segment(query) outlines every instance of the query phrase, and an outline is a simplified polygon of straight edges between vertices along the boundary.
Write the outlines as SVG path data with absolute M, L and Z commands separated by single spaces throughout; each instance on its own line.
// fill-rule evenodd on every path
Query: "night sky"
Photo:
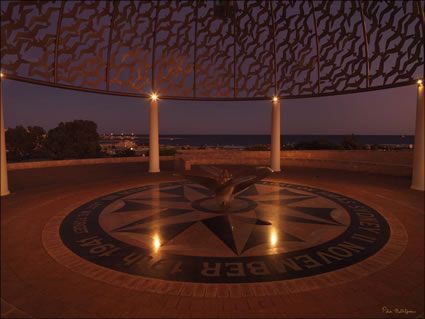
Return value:
M 316 98 L 281 100 L 281 134 L 328 134 L 413 135 L 415 128 L 416 98 L 416 84 L 404 87 L 363 93 Z M 145 134 L 149 133 L 148 120 L 148 100 L 129 97 L 121 97 L 81 92 L 30 84 L 4 79 L 2 83 L 5 118 L 5 127 L 37 125 L 47 130 L 56 126 L 59 122 L 83 119 L 95 121 L 98 125 L 98 133 L 128 133 Z M 271 125 L 271 102 L 263 101 L 239 102 L 216 102 L 159 100 L 159 134 L 269 134 Z
M 413 135 L 415 127 L 417 84 L 408 86 L 354 94 L 315 98 L 281 100 L 281 134 L 297 134 L 344 135 L 348 134 L 367 135 Z M 101 94 L 88 93 L 19 82 L 5 78 L 2 82 L 5 119 L 5 127 L 38 125 L 47 130 L 56 127 L 58 123 L 78 119 L 91 120 L 97 123 L 99 133 L 124 133 L 149 134 L 148 117 L 149 100 L 140 98 L 112 96 Z M 232 102 L 180 101 L 163 100 L 159 99 L 159 133 L 164 135 L 181 134 L 270 134 L 271 126 L 271 101 Z M 422 68 L 413 68 L 410 60 L 406 62 L 399 57 L 422 59 L 411 52 L 406 56 L 414 37 L 416 23 L 402 23 L 408 15 L 402 9 L 402 2 L 392 3 L 389 11 L 386 4 L 382 2 L 378 10 L 369 12 L 380 12 L 379 19 L 366 18 L 367 28 L 371 30 L 371 22 L 381 27 L 369 34 L 371 77 L 378 76 L 371 85 L 380 85 L 392 83 L 395 71 L 406 72 L 405 65 L 415 72 L 411 75 L 414 79 L 422 76 Z M 78 8 L 76 17 L 72 15 L 62 21 L 62 37 L 71 37 L 66 46 L 60 45 L 58 63 L 69 56 L 68 49 L 76 40 L 82 42 L 74 61 L 68 66 L 62 66 L 58 68 L 59 75 L 64 78 L 79 70 L 81 61 L 87 62 L 88 57 L 79 52 L 92 43 L 101 42 L 95 46 L 104 48 L 108 44 L 107 29 L 99 26 L 110 24 L 110 15 L 100 10 L 109 2 L 102 2 L 95 12 L 101 19 L 96 19 L 97 27 L 84 29 L 92 12 L 83 8 L 76 2 L 67 1 L 65 13 L 73 12 L 73 7 Z M 359 14 L 351 20 L 338 14 L 342 10 L 349 10 L 337 0 L 328 9 L 315 8 L 319 17 L 332 17 L 333 21 L 337 21 L 334 26 L 329 27 L 326 19 L 317 19 L 318 34 L 327 33 L 321 40 L 322 49 L 320 62 L 331 60 L 337 57 L 336 64 L 345 52 L 352 54 L 350 47 L 357 48 L 362 42 L 351 40 L 355 34 L 358 39 L 363 39 L 361 28 L 356 28 L 350 23 L 361 18 Z M 279 45 L 276 53 L 283 69 L 287 69 L 288 53 L 284 50 L 300 55 L 305 42 L 298 38 L 296 28 L 304 30 L 300 37 L 308 35 L 311 42 L 314 26 L 313 15 L 300 15 L 306 18 L 303 25 L 295 23 L 285 25 L 291 14 L 300 14 L 299 10 L 310 10 L 310 4 L 306 2 L 299 7 L 295 5 L 285 6 L 276 11 L 277 23 L 286 26 L 276 33 L 276 41 L 286 45 Z M 158 33 L 156 52 L 157 56 L 156 74 L 159 79 L 165 74 L 159 74 L 160 64 L 167 60 L 165 55 L 161 60 L 161 52 L 184 50 L 170 40 L 179 38 L 192 52 L 195 33 L 194 25 L 189 25 L 185 33 L 176 33 L 180 24 L 176 24 L 167 33 L 168 23 L 167 8 L 163 8 L 159 15 L 158 25 L 165 29 Z M 223 68 L 233 65 L 233 53 L 225 51 L 233 47 L 241 47 L 241 43 L 236 43 L 233 36 L 226 33 L 225 36 L 208 37 L 209 41 L 213 41 L 215 49 L 203 52 L 199 46 L 199 56 L 222 52 L 226 52 L 225 59 L 215 58 L 218 62 L 208 69 L 208 73 L 224 81 Z M 342 68 L 347 68 L 350 63 L 344 62 L 340 71 L 324 64 L 321 70 L 323 87 L 332 84 L 326 76 L 343 77 L 338 80 L 340 91 L 345 84 L 349 88 L 364 87 L 366 83 L 359 74 L 352 72 L 366 70 L 351 66 L 351 72 L 341 74 Z M 230 25 L 230 20 L 213 19 L 214 24 L 199 24 L 198 43 L 204 43 L 205 32 L 223 25 Z M 301 84 L 311 74 L 297 71 L 292 79 L 285 79 L 279 68 L 277 76 L 281 84 L 289 85 L 296 80 Z M 267 34 L 261 31 L 257 40 L 261 45 L 254 46 L 251 53 L 260 54 L 265 47 L 270 49 L 271 41 Z M 389 21 L 390 14 L 394 26 L 401 26 L 405 37 L 399 41 L 402 45 L 398 50 L 393 38 L 399 36 L 392 28 L 383 28 Z M 191 16 L 193 7 L 170 10 L 173 14 L 172 19 L 179 21 Z M 209 96 L 201 92 L 203 87 L 201 76 L 206 62 L 199 58 L 196 62 L 199 66 L 197 82 L 197 95 Z M 112 58 L 118 61 L 130 63 L 120 56 L 131 49 L 121 40 L 122 47 L 115 45 L 123 52 L 119 54 L 112 49 Z M 55 15 L 44 21 L 48 28 L 42 32 L 50 32 L 53 37 L 56 31 Z M 25 49 L 22 57 L 29 61 L 38 60 L 41 48 L 39 53 Z M 199 12 L 202 22 L 209 11 L 212 7 L 212 2 L 205 2 Z M 263 82 L 268 77 L 262 70 L 257 77 L 263 85 L 253 89 L 266 89 L 270 81 Z M 241 25 L 250 25 L 244 8 L 239 14 Z M 144 48 L 144 53 L 149 54 L 150 46 L 145 43 L 132 43 L 133 47 Z M 13 19 L 21 16 L 16 7 L 8 23 L 14 27 Z M 241 64 L 239 72 L 246 73 L 252 60 Z M 385 72 L 378 70 L 381 59 L 385 50 Z M 68 30 L 76 20 L 85 21 L 76 30 Z M 252 14 L 266 17 L 258 6 L 254 6 Z M 332 42 L 337 35 L 345 45 L 344 49 Z M 150 30 L 147 26 L 152 24 L 152 19 L 146 19 L 146 25 L 140 25 L 141 30 Z M 145 39 L 132 28 L 122 33 L 138 34 L 137 39 Z M 283 39 L 291 39 L 295 43 L 289 50 Z M 105 32 L 98 40 L 99 35 L 89 33 L 99 28 Z M 103 68 L 107 53 L 103 49 L 104 59 L 100 59 L 99 65 Z M 150 12 L 151 4 L 145 3 L 142 11 Z M 137 92 L 147 93 L 150 89 L 148 84 Z M 11 36 L 9 40 L 11 46 L 20 44 Z M 245 41 L 251 39 L 242 32 L 238 35 Z M 37 14 L 37 10 L 32 10 L 26 20 Z M 24 64 L 18 73 L 27 74 L 23 69 L 29 65 Z M 119 9 L 123 12 L 126 2 L 121 2 Z M 248 80 L 245 86 L 237 85 L 253 90 Z M 360 81 L 358 86 L 344 80 Z M 126 21 L 117 30 L 132 24 Z M 345 38 L 341 28 L 352 36 Z M 192 74 L 186 84 L 191 88 Z M 295 95 L 300 92 L 282 88 Z M 46 5 L 58 8 L 58 4 L 53 3 Z M 54 62 L 46 60 L 46 67 Z M 103 77 L 103 72 L 99 71 L 100 81 Z M 258 97 L 265 95 L 254 91 Z M 308 56 L 314 57 L 314 49 Z M 128 81 L 125 75 L 120 81 Z M 77 71 L 69 72 L 73 66 Z M 241 96 L 246 96 L 248 92 L 242 92 Z M 241 9 L 244 2 L 238 2 Z M 186 61 L 190 67 L 191 58 Z M 403 62 L 403 66 L 401 70 L 398 65 Z M 163 38 L 170 42 L 160 42 Z M 64 81 L 59 77 L 58 84 Z M 82 40 L 81 33 L 87 37 Z M 51 43 L 50 51 L 55 48 Z M 311 72 L 313 78 L 317 72 Z M 48 57 L 53 60 L 53 53 Z M 106 89 L 102 85 L 98 89 Z M 7 64 L 7 59 L 1 62 Z M 289 68 L 287 74 L 293 71 Z M 112 85 L 112 90 L 118 89 Z M 131 71 L 126 69 L 122 73 Z M 376 37 L 378 30 L 380 35 Z M 157 89 L 161 90 L 160 84 Z

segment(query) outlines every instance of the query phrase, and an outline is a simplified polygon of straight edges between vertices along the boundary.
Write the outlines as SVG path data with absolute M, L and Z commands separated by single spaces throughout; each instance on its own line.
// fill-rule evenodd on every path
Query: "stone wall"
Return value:
M 329 150 L 304 150 L 300 151 L 281 151 L 281 167 L 290 166 L 325 168 L 367 172 L 401 176 L 410 176 L 412 171 L 413 151 L 408 150 L 392 151 L 350 150 L 343 150 L 339 151 Z M 190 169 L 191 165 L 244 165 L 269 166 L 270 152 L 266 151 L 215 150 L 190 150 L 186 151 L 179 151 L 175 157 L 175 165 L 176 169 Z
M 25 162 L 19 163 L 7 163 L 7 170 L 14 170 L 36 168 L 52 167 L 63 166 L 88 165 L 100 164 L 115 163 L 145 162 L 149 162 L 149 157 L 122 157 L 118 158 L 106 158 L 84 159 L 61 160 L 51 161 Z M 161 156 L 159 160 L 173 160 L 175 156 Z
M 329 150 L 315 150 L 311 151 L 304 150 L 300 151 L 281 151 L 281 166 L 284 170 L 285 166 L 308 167 L 325 168 L 365 172 L 376 173 L 399 176 L 411 176 L 412 171 L 413 151 L 408 150 L 390 151 L 354 150 L 331 151 Z M 192 165 L 244 165 L 269 166 L 270 152 L 266 151 L 215 150 L 188 150 L 186 151 L 180 151 L 174 156 L 166 156 L 160 157 L 160 161 L 167 160 L 174 160 L 176 170 L 190 170 Z M 111 158 L 81 159 L 50 161 L 15 163 L 9 163 L 7 166 L 8 170 L 12 170 L 36 168 L 61 166 L 88 165 L 112 163 L 149 162 L 149 157 L 128 157 L 126 158 Z

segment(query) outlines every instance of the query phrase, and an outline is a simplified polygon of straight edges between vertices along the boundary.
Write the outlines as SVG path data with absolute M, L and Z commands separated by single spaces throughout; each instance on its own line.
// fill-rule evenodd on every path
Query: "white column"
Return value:
M 0 139 L 1 167 L 1 196 L 4 196 L 10 194 L 8 187 L 7 165 L 6 156 L 5 136 L 4 125 L 4 112 L 3 108 L 2 87 L 2 80 L 0 80 L 0 89 L 1 111 L 1 120 L 0 118 L 1 125 L 0 129 L 1 129 L 0 135 Z
M 149 172 L 154 173 L 160 171 L 159 160 L 159 141 L 158 118 L 158 104 L 157 99 L 150 99 L 149 112 Z
M 272 125 L 271 148 L 271 168 L 275 171 L 280 171 L 280 114 L 280 101 L 277 99 L 273 99 L 272 106 Z
M 425 165 L 424 154 L 425 150 L 424 143 L 424 115 L 424 86 L 423 82 L 418 84 L 417 93 L 416 125 L 415 136 L 413 163 L 412 182 L 411 187 L 412 189 L 424 191 L 425 190 L 424 183 Z

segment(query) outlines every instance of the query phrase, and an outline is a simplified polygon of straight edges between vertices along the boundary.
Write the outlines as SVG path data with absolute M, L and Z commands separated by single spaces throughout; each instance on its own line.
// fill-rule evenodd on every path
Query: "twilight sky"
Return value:
M 281 100 L 281 134 L 330 134 L 413 135 L 415 128 L 416 98 L 416 85 L 356 94 L 316 98 Z M 147 134 L 149 130 L 148 125 L 148 101 L 137 98 L 110 96 L 35 85 L 4 79 L 2 83 L 5 118 L 5 127 L 37 125 L 47 130 L 56 126 L 59 122 L 80 119 L 91 120 L 98 123 L 98 133 L 128 133 Z M 269 134 L 271 125 L 271 102 L 263 101 L 241 102 L 216 102 L 159 100 L 159 134 Z

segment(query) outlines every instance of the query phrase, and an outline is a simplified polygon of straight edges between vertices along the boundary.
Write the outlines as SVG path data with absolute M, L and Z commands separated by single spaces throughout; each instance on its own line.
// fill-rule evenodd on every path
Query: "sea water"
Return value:
M 206 146 L 243 147 L 258 145 L 270 145 L 271 141 L 271 135 L 160 135 L 160 144 L 166 145 L 183 146 L 191 146 L 195 147 Z M 362 144 L 400 145 L 408 145 L 414 143 L 414 135 L 355 135 L 355 138 Z M 281 135 L 281 144 L 293 144 L 321 139 L 336 143 L 341 143 L 345 135 Z M 137 135 L 138 143 L 148 143 L 150 138 L 146 135 Z

